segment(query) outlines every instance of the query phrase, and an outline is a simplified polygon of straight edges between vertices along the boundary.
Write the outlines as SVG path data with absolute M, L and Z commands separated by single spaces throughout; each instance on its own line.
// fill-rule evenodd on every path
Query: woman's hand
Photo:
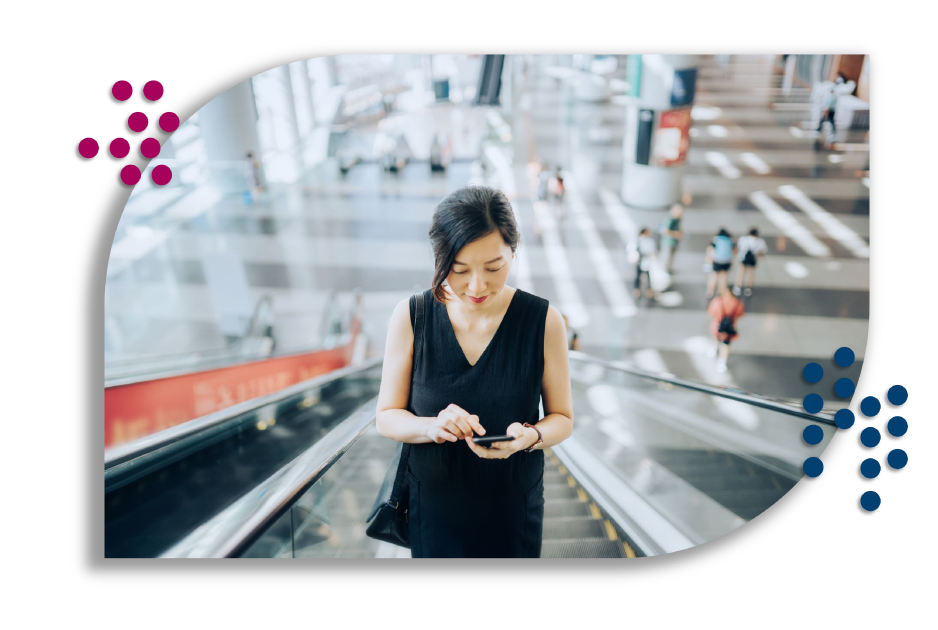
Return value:
M 494 443 L 488 448 L 475 444 L 470 436 L 464 439 L 472 451 L 482 459 L 505 459 L 517 452 L 527 449 L 537 442 L 537 436 L 536 431 L 527 428 L 517 422 L 510 425 L 506 431 L 506 435 L 513 436 L 515 440 Z
M 461 439 L 471 439 L 474 431 L 483 436 L 486 432 L 479 422 L 478 416 L 470 414 L 456 405 L 452 404 L 441 411 L 436 418 L 427 426 L 426 435 L 437 444 L 445 442 L 455 442 Z

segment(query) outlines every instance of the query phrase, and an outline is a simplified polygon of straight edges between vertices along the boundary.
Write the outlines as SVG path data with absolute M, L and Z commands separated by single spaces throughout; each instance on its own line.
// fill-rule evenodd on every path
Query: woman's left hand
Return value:
M 537 440 L 536 434 L 533 430 L 529 431 L 520 423 L 515 422 L 506 429 L 506 435 L 513 436 L 515 440 L 494 443 L 488 448 L 475 444 L 470 436 L 464 438 L 470 449 L 479 457 L 485 459 L 506 459 L 516 452 L 525 450 L 534 444 Z

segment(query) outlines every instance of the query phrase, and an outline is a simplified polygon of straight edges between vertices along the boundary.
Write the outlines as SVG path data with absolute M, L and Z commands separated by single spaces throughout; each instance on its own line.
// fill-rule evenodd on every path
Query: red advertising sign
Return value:
M 105 448 L 115 446 L 217 411 L 242 402 L 278 391 L 286 387 L 348 365 L 355 342 L 355 337 L 346 347 L 256 361 L 222 368 L 105 388 Z
M 655 166 L 672 166 L 684 163 L 690 142 L 689 132 L 691 124 L 691 109 L 676 109 L 660 113 L 660 122 L 654 136 L 652 161 Z

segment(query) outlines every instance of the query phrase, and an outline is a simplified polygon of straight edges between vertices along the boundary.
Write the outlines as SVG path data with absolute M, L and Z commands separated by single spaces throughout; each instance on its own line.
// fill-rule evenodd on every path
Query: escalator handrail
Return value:
M 376 397 L 360 408 L 294 460 L 198 528 L 160 557 L 236 557 L 241 555 L 315 484 L 335 462 L 339 460 L 373 424 L 376 418 Z M 619 362 L 601 359 L 577 352 L 570 352 L 571 359 L 692 390 L 722 397 L 817 422 L 833 422 L 828 413 L 813 415 L 800 411 L 793 405 L 785 405 L 774 399 L 741 390 L 704 384 L 677 378 L 671 375 L 638 369 Z M 284 397 L 282 392 L 266 397 L 277 399 Z M 375 366 L 382 358 L 377 356 L 370 364 Z
M 340 459 L 375 422 L 377 397 L 361 407 L 299 456 L 221 512 L 210 519 L 164 553 L 160 557 L 219 558 L 240 556 L 322 477 L 336 461 Z
M 242 402 L 205 416 L 200 417 L 131 442 L 105 449 L 105 470 L 192 437 L 209 429 L 217 429 L 221 425 L 235 421 L 245 414 L 281 400 L 370 369 L 380 364 L 383 360 L 383 356 L 377 356 L 360 363 L 345 367 L 295 384 L 273 393 Z
M 204 357 L 189 365 L 183 367 L 146 372 L 142 372 L 121 376 L 106 378 L 104 385 L 105 389 L 151 381 L 189 375 L 212 370 L 219 370 L 255 362 L 281 358 L 296 357 L 308 354 L 334 349 L 321 346 L 306 348 L 290 349 L 280 352 L 274 352 L 268 355 L 248 356 L 238 354 L 244 338 L 240 338 L 231 346 L 233 352 L 215 357 Z M 335 348 L 341 347 L 349 343 L 353 337 L 350 333 L 345 333 L 340 339 Z M 191 356 L 198 354 L 194 352 Z M 185 355 L 176 355 L 180 357 Z
M 570 360 L 595 365 L 639 377 L 670 384 L 675 386 L 729 399 L 815 422 L 836 426 L 834 419 L 835 410 L 825 408 L 816 414 L 809 414 L 802 408 L 779 399 L 757 394 L 740 389 L 708 384 L 682 379 L 670 374 L 649 371 L 634 367 L 619 361 L 603 359 L 576 351 L 569 351 Z

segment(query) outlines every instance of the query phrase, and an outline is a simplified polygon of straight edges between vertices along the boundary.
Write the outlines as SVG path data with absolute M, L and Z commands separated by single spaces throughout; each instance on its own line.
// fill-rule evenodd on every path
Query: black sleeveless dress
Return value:
M 412 557 L 540 557 L 544 506 L 543 489 L 544 451 L 518 452 L 503 460 L 480 459 L 464 441 L 412 445 L 408 463 L 409 531 Z M 512 422 L 535 424 L 538 420 L 544 364 L 544 340 L 548 301 L 517 289 L 495 335 L 475 365 L 470 365 L 459 345 L 445 306 L 434 299 L 430 290 L 424 293 L 426 312 L 423 347 L 412 382 L 411 412 L 420 417 L 434 417 L 452 403 L 477 416 L 487 435 L 503 435 Z

